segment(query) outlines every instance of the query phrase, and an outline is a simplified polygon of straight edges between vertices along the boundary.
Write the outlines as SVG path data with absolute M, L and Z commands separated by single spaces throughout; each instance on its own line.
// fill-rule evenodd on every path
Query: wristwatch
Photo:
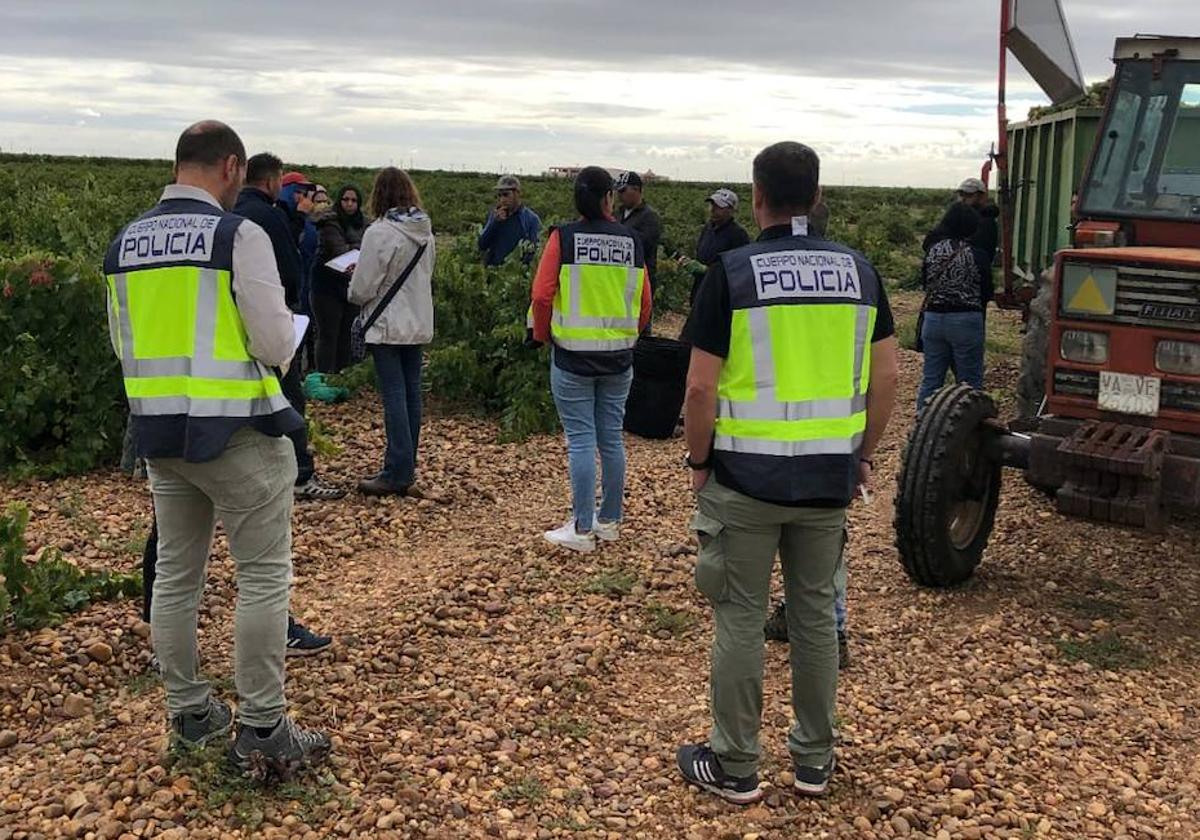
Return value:
M 706 460 L 702 462 L 697 462 L 692 460 L 690 452 L 686 453 L 685 458 L 685 462 L 686 466 L 695 471 L 701 471 L 710 469 L 712 464 L 712 453 L 710 449 L 710 453 Z

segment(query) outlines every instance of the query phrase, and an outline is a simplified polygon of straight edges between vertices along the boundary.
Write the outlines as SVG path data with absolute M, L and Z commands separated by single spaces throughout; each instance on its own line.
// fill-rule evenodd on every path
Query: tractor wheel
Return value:
M 1049 333 L 1051 318 L 1053 285 L 1051 272 L 1047 270 L 1041 274 L 1038 292 L 1031 302 L 1022 349 L 1022 361 L 1017 387 L 1017 410 L 1019 418 L 1030 418 L 1038 416 L 1044 400 Z
M 961 384 L 942 388 L 929 400 L 910 433 L 899 478 L 895 510 L 896 543 L 902 565 L 913 581 L 923 586 L 946 587 L 965 581 L 978 565 L 992 529 L 999 498 L 1002 465 L 985 454 L 987 440 L 993 433 L 983 422 L 998 415 L 995 404 L 987 394 Z

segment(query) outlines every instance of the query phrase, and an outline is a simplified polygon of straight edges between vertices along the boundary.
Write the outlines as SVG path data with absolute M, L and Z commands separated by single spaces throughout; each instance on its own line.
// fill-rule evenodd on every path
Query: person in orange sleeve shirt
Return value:
M 554 545 L 580 552 L 593 552 L 597 540 L 616 541 L 622 517 L 625 474 L 625 455 L 622 434 L 626 399 L 632 382 L 633 349 L 638 335 L 651 321 L 651 289 L 640 239 L 612 218 L 613 182 L 611 175 L 600 167 L 588 166 L 579 173 L 574 185 L 574 202 L 581 218 L 551 230 L 539 264 L 532 289 L 531 322 L 533 342 L 551 346 L 551 389 L 566 436 L 572 499 L 572 516 L 559 528 L 544 532 L 545 539 Z M 601 502 L 596 510 L 596 452 L 601 462 Z

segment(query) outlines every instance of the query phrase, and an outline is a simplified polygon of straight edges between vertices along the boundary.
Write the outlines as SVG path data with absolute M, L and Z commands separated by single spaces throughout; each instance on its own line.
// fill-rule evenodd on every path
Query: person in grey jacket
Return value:
M 433 339 L 434 329 L 432 278 L 435 260 L 435 246 L 430 217 L 421 209 L 419 192 L 407 172 L 390 166 L 377 174 L 369 207 L 374 220 L 363 235 L 360 258 L 355 268 L 348 289 L 349 302 L 361 306 L 364 320 L 371 317 L 383 305 L 382 311 L 363 336 L 374 360 L 384 411 L 387 444 L 381 472 L 359 483 L 359 491 L 369 495 L 405 495 L 434 498 L 433 494 L 418 487 L 415 476 L 422 408 L 421 391 L 422 347 Z M 423 251 L 399 291 L 383 306 L 390 290 L 424 245 Z

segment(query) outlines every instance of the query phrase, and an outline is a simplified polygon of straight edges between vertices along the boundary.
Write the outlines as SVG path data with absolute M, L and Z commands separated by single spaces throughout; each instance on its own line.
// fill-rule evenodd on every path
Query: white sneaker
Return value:
M 596 541 L 594 533 L 577 534 L 574 521 L 570 520 L 560 527 L 554 530 L 544 532 L 543 536 L 549 543 L 582 553 L 589 553 L 595 551 Z
M 619 521 L 606 522 L 595 518 L 593 525 L 593 532 L 598 539 L 608 542 L 616 541 L 619 537 L 620 525 Z

